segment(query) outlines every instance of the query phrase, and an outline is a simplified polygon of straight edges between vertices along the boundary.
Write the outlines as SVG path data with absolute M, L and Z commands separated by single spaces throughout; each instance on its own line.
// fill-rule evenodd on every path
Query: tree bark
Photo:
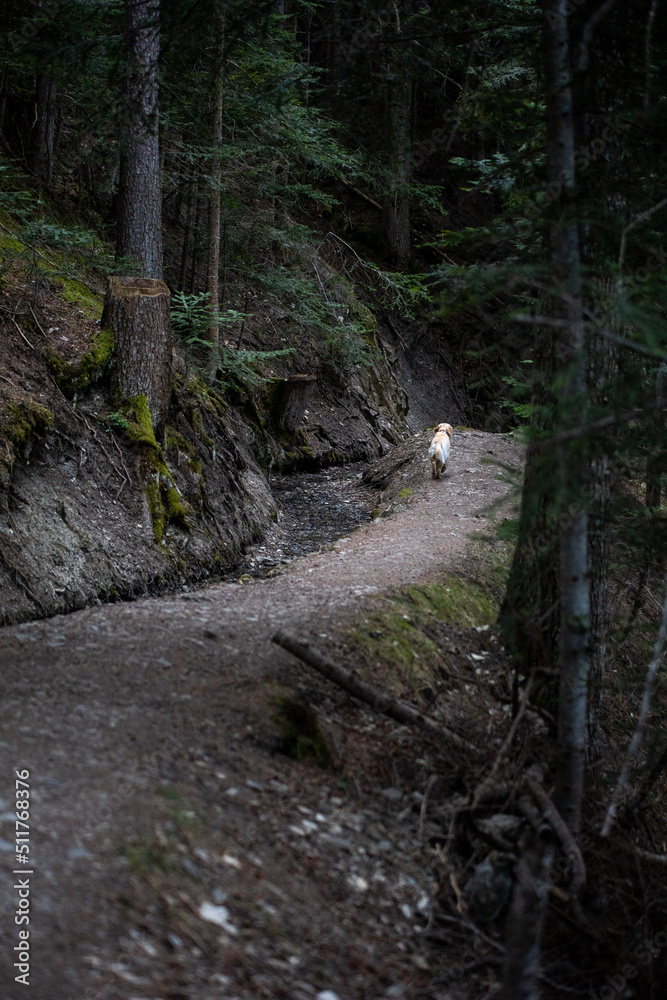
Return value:
M 192 239 L 192 250 L 190 266 L 189 289 L 190 294 L 194 294 L 198 291 L 199 281 L 200 236 L 200 227 L 202 212 L 202 206 L 205 199 L 200 192 L 199 178 L 196 178 L 193 185 L 194 215 L 194 221 Z
M 213 156 L 210 180 L 211 188 L 209 202 L 209 241 L 208 286 L 210 310 L 209 338 L 213 346 L 213 366 L 217 365 L 216 351 L 219 339 L 219 273 L 221 226 L 221 199 L 222 165 L 221 158 L 223 119 L 224 75 L 225 11 L 219 2 L 216 9 L 217 55 L 217 65 L 214 84 L 213 135 Z
M 279 429 L 291 433 L 295 433 L 302 421 L 307 404 L 317 381 L 317 377 L 313 375 L 297 374 L 284 379 L 278 389 L 275 411 L 276 422 Z
M 388 126 L 389 189 L 384 201 L 385 231 L 391 254 L 399 268 L 408 265 L 411 254 L 410 207 L 409 187 L 411 179 L 412 127 L 412 72 L 407 60 L 399 55 L 402 48 L 398 45 L 396 59 L 390 70 L 392 77 L 388 82 L 386 99 Z M 401 27 L 398 6 L 394 4 L 397 34 L 401 34 Z
M 555 805 L 575 841 L 579 831 L 584 782 L 589 660 L 590 603 L 588 569 L 587 463 L 577 438 L 558 439 L 560 435 L 586 421 L 587 377 L 581 285 L 581 259 L 574 205 L 575 118 L 571 86 L 569 0 L 542 0 L 543 42 L 546 76 L 547 182 L 562 193 L 560 202 L 554 205 L 548 233 L 552 292 L 550 313 L 557 322 L 544 333 L 553 346 L 551 372 L 554 376 L 553 426 L 558 438 L 549 469 L 552 500 L 545 498 L 544 485 L 537 483 L 537 497 L 532 497 L 524 485 L 523 505 L 532 504 L 550 513 L 544 524 L 547 540 L 558 539 L 558 718 Z M 543 838 L 536 837 L 527 844 L 517 867 L 517 879 L 508 924 L 507 952 L 503 980 L 503 995 L 506 1000 L 537 1000 L 540 949 L 547 888 L 545 880 L 551 864 L 552 848 Z M 539 456 L 543 443 L 530 456 L 539 473 Z
M 48 73 L 37 76 L 36 83 L 36 127 L 34 145 L 34 169 L 38 178 L 47 188 L 51 186 L 53 179 L 56 127 L 56 84 L 52 74 Z
M 563 186 L 560 210 L 549 226 L 550 255 L 554 292 L 552 313 L 560 323 L 556 328 L 556 361 L 562 379 L 557 408 L 557 425 L 560 433 L 585 421 L 587 398 L 587 366 L 585 353 L 579 240 L 574 208 L 575 117 L 571 86 L 569 0 L 544 0 L 545 38 L 547 142 L 547 182 Z M 561 440 L 556 447 L 558 470 L 557 492 L 560 498 L 559 539 L 559 599 L 560 609 L 558 748 L 555 804 L 576 839 L 579 830 L 584 781 L 590 629 L 590 602 L 588 564 L 587 463 L 576 440 Z
M 169 291 L 164 282 L 154 279 L 118 277 L 110 277 L 108 283 L 102 325 L 113 330 L 115 342 L 115 362 L 112 382 L 114 391 L 126 400 L 142 394 L 146 397 L 156 437 L 160 441 L 164 433 L 170 399 L 172 362 L 172 347 Z
M 530 832 L 524 840 L 522 852 L 515 869 L 515 881 L 511 905 L 506 922 L 506 953 L 503 974 L 502 1000 L 539 1000 L 539 988 L 538 984 L 542 934 L 548 891 L 547 877 L 553 858 L 552 838 L 549 829 L 544 827 L 537 834 Z
M 125 0 L 125 42 L 127 62 L 123 90 L 126 119 L 121 140 L 121 155 L 118 224 L 116 252 L 118 257 L 129 257 L 135 261 L 144 277 L 161 278 L 163 266 L 162 253 L 161 191 L 159 150 L 158 69 L 160 50 L 160 0 Z
M 557 478 L 556 458 L 552 451 L 543 447 L 540 440 L 546 432 L 553 431 L 555 400 L 552 388 L 556 363 L 555 359 L 553 329 L 546 327 L 538 329 L 534 350 L 534 370 L 531 394 L 533 413 L 531 420 L 531 437 L 536 439 L 528 445 L 524 473 L 517 539 L 505 595 L 499 617 L 499 623 L 505 643 L 518 670 L 526 672 L 536 668 L 555 673 L 558 655 L 559 615 L 558 584 L 558 541 L 555 525 L 557 514 L 554 484 Z M 535 684 L 533 700 L 547 709 L 555 716 L 557 712 L 557 691 L 554 682 L 540 677 Z M 537 307 L 540 315 L 549 309 L 546 301 Z
M 189 264 L 194 225 L 195 203 L 192 181 L 187 186 L 184 196 L 182 213 L 183 221 L 183 238 L 181 248 L 181 255 L 178 290 L 185 290 Z

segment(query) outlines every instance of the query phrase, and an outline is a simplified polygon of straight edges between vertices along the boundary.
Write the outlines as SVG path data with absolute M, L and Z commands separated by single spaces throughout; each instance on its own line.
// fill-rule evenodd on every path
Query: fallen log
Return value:
M 402 724 L 419 726 L 448 742 L 453 746 L 468 753 L 479 753 L 478 749 L 471 743 L 452 731 L 442 723 L 424 714 L 411 704 L 395 699 L 362 680 L 352 672 L 337 664 L 306 641 L 279 630 L 270 640 L 285 649 L 361 701 Z

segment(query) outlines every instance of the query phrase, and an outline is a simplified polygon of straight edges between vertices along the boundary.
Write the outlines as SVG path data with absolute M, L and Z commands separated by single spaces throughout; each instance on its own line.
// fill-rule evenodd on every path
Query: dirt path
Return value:
M 105 606 L 2 630 L 1 857 L 2 861 L 0 975 L 3 996 L 11 1000 L 27 995 L 11 967 L 19 929 L 12 921 L 18 898 L 14 883 L 13 769 L 29 769 L 31 797 L 30 996 L 36 1000 L 151 1000 L 270 997 L 333 999 L 408 997 L 428 978 L 425 948 L 414 929 L 428 908 L 430 883 L 410 833 L 411 809 L 399 787 L 350 788 L 332 772 L 296 763 L 275 753 L 276 732 L 268 716 L 272 686 L 266 678 L 319 691 L 319 710 L 337 715 L 343 727 L 400 748 L 406 731 L 353 705 L 268 641 L 278 627 L 314 637 L 322 647 L 371 595 L 455 568 L 480 521 L 479 510 L 507 492 L 495 466 L 479 462 L 486 457 L 517 462 L 516 446 L 499 436 L 466 431 L 457 435 L 448 474 L 442 481 L 430 481 L 422 451 L 395 476 L 414 491 L 390 518 L 373 521 L 325 551 L 296 559 L 275 577 L 127 604 Z M 284 522 L 261 548 L 264 560 L 280 549 Z M 352 503 L 369 503 L 360 484 Z

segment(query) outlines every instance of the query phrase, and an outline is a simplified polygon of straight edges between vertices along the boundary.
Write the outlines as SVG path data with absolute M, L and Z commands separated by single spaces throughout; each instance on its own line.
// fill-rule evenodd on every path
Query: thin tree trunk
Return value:
M 391 254 L 398 267 L 406 267 L 411 257 L 410 201 L 409 189 L 411 180 L 412 133 L 412 73 L 406 59 L 397 54 L 396 61 L 390 69 L 394 77 L 388 82 L 387 96 L 389 178 L 389 190 L 384 200 L 385 230 Z M 401 26 L 398 5 L 394 4 L 396 31 L 400 36 Z
M 406 70 L 393 81 L 388 90 L 390 157 L 390 189 L 385 198 L 384 208 L 386 233 L 391 255 L 398 266 L 406 266 L 411 255 L 410 209 L 409 188 L 411 177 L 411 123 L 412 81 Z
M 578 230 L 573 210 L 575 135 L 575 119 L 571 86 L 569 0 L 544 0 L 547 92 L 547 182 L 563 185 L 561 212 L 549 228 L 550 254 L 555 289 L 554 314 L 562 323 L 556 334 L 557 364 L 564 376 L 557 411 L 560 432 L 585 420 L 587 392 L 587 367 L 585 353 Z M 554 801 L 575 839 L 579 831 L 584 782 L 590 630 L 590 601 L 588 567 L 587 463 L 578 445 L 561 441 L 557 448 L 558 482 L 562 511 L 559 528 L 559 592 L 560 606 L 558 760 Z
M 589 546 L 591 643 L 590 648 L 590 676 L 588 688 L 587 727 L 588 760 L 598 760 L 601 754 L 600 739 L 602 702 L 607 656 L 607 642 L 609 627 L 609 570 L 611 554 L 611 523 L 612 475 L 609 455 L 603 454 L 591 461 Z
M 199 178 L 194 183 L 193 197 L 194 199 L 194 219 L 193 234 L 192 253 L 189 286 L 189 290 L 190 294 L 195 294 L 198 285 L 199 245 L 199 232 L 202 210 L 202 200 L 199 188 Z
M 5 61 L 2 77 L 2 82 L 0 85 L 0 135 L 4 136 L 5 130 L 5 120 L 7 104 L 7 95 L 9 75 L 9 63 Z
M 517 539 L 505 595 L 499 617 L 499 623 L 505 643 L 519 671 L 529 671 L 535 667 L 549 673 L 556 671 L 559 627 L 558 572 L 558 540 L 553 526 L 557 515 L 553 484 L 557 475 L 555 455 L 537 441 L 528 445 L 525 465 Z M 531 393 L 533 408 L 531 431 L 535 438 L 544 437 L 544 432 L 553 430 L 555 400 L 552 389 L 555 367 L 553 328 L 543 327 L 537 333 L 534 352 L 534 372 Z M 539 678 L 535 685 L 533 700 L 547 708 L 555 717 L 557 713 L 557 690 L 553 680 Z M 548 308 L 546 301 L 537 309 L 542 315 Z
M 221 193 L 222 171 L 221 153 L 222 143 L 224 84 L 224 72 L 225 14 L 224 9 L 219 3 L 216 10 L 217 52 L 217 64 L 214 87 L 213 132 L 213 156 L 210 181 L 211 187 L 209 202 L 209 240 L 208 285 L 210 312 L 209 338 L 213 348 L 213 367 L 217 364 L 217 350 L 219 338 L 219 278 L 221 223 Z
M 34 169 L 38 178 L 47 188 L 51 186 L 53 178 L 56 126 L 56 83 L 51 72 L 37 76 L 36 82 L 36 127 L 34 145 Z
M 651 71 L 652 49 L 652 34 L 660 0 L 652 0 L 647 21 L 645 36 L 645 75 L 644 98 L 644 108 L 649 109 L 651 102 Z
M 195 207 L 193 189 L 192 183 L 189 183 L 184 198 L 184 228 L 183 239 L 181 249 L 181 257 L 179 277 L 179 289 L 184 290 L 186 285 L 193 233 Z
M 122 136 L 117 243 L 116 252 L 118 257 L 126 256 L 135 260 L 144 277 L 162 278 L 162 253 L 161 194 L 159 149 L 158 68 L 160 49 L 160 0 L 125 0 L 125 41 L 127 62 L 123 92 L 127 118 Z
M 531 832 L 524 843 L 521 855 L 515 869 L 515 885 L 510 908 L 506 922 L 506 954 L 503 973 L 502 1000 L 539 1000 L 539 989 L 538 982 L 542 935 L 549 884 L 547 880 L 553 857 L 553 840 L 547 827 L 538 834 Z

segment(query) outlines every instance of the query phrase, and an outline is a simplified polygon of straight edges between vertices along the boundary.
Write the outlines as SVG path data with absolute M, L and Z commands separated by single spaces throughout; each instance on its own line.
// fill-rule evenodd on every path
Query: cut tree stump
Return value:
M 294 374 L 282 380 L 277 397 L 275 411 L 278 428 L 293 434 L 298 428 L 302 421 L 307 404 L 317 380 L 317 376 L 308 374 Z
M 172 344 L 169 289 L 162 280 L 113 276 L 108 279 L 107 291 L 101 325 L 113 331 L 115 343 L 115 361 L 112 382 L 113 389 L 127 400 L 141 394 L 146 396 L 156 437 L 160 439 L 164 431 L 170 399 L 172 366 Z

